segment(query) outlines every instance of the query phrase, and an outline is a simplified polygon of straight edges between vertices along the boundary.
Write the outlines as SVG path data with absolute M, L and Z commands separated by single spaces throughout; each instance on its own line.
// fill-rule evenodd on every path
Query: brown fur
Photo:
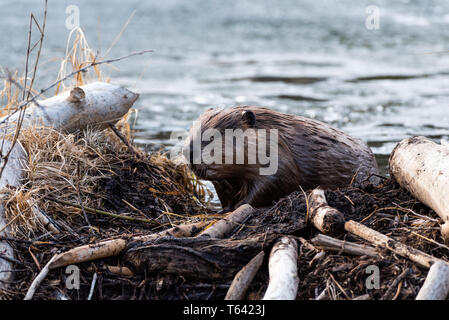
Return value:
M 199 119 L 202 131 L 209 128 L 223 130 L 240 128 L 244 130 L 248 128 L 263 129 L 278 129 L 279 134 L 278 149 L 278 170 L 274 175 L 266 176 L 259 174 L 259 165 L 239 164 L 199 164 L 191 165 L 192 169 L 200 178 L 212 181 L 215 187 L 224 211 L 229 211 L 244 203 L 248 203 L 255 207 L 261 207 L 270 205 L 275 201 L 300 188 L 306 190 L 318 187 L 333 189 L 349 185 L 353 180 L 360 183 L 366 181 L 379 171 L 373 154 L 368 146 L 360 140 L 352 137 L 339 130 L 321 122 L 303 117 L 286 114 L 260 107 L 242 106 L 223 110 L 209 109 Z

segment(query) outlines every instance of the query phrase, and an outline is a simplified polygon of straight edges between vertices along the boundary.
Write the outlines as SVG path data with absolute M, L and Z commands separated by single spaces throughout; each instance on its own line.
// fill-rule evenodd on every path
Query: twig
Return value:
M 37 288 L 47 275 L 50 269 L 50 267 L 53 262 L 58 256 L 56 253 L 44 267 L 38 275 L 33 281 L 26 294 L 24 300 L 31 300 Z
M 334 283 L 336 284 L 339 289 L 344 295 L 348 300 L 352 300 L 351 299 L 343 288 L 339 283 L 334 277 L 332 274 L 329 274 Z
M 32 22 L 34 20 L 41 34 L 39 42 L 40 43 L 34 66 L 33 74 L 30 85 L 27 95 L 27 100 L 31 93 L 32 87 L 34 83 L 38 64 L 40 57 L 43 42 L 46 23 L 47 13 L 47 6 L 48 2 L 49 1 L 45 0 L 44 14 L 43 21 L 43 25 L 42 30 L 31 12 L 29 34 L 27 52 L 25 71 L 25 75 L 23 93 L 23 99 L 25 98 L 26 86 L 28 74 L 28 66 L 29 58 L 30 54 L 34 47 L 30 49 L 31 42 Z M 20 110 L 19 120 L 16 127 L 16 131 L 10 148 L 5 156 L 2 155 L 3 162 L 2 166 L 0 170 L 0 177 L 1 177 L 8 161 L 11 153 L 17 142 L 18 137 L 23 121 L 25 114 L 24 110 Z M 4 139 L 3 139 L 0 151 L 0 153 L 3 151 Z M 9 74 L 9 80 L 11 83 L 11 77 Z
M 311 240 L 312 244 L 316 247 L 320 249 L 341 252 L 353 255 L 361 255 L 361 256 L 365 255 L 373 257 L 379 257 L 378 251 L 374 247 L 366 245 L 362 245 L 355 243 L 344 241 L 327 236 L 322 234 L 319 234 L 312 239 Z
M 434 263 L 442 260 L 430 255 L 423 252 L 419 250 L 408 246 L 387 236 L 368 227 L 360 223 L 351 220 L 345 223 L 345 230 L 354 234 L 374 244 L 388 249 L 397 254 L 407 258 L 423 267 L 428 268 Z
M 91 285 L 89 294 L 87 300 L 91 300 L 91 299 L 93 295 L 94 290 L 97 279 L 97 273 L 94 273 Z
M 129 142 L 121 133 L 115 126 L 114 124 L 109 124 L 109 126 L 111 129 L 119 138 L 127 147 L 130 152 L 140 158 L 143 158 L 143 156 L 141 152 L 136 148 L 129 143 Z
M 400 281 L 402 281 L 409 272 L 411 270 L 408 268 L 406 268 L 393 282 L 381 298 L 381 300 L 387 300 L 388 298 L 391 294 Z
M 84 72 L 90 68 L 96 66 L 96 65 L 107 64 L 113 63 L 130 57 L 144 54 L 149 52 L 153 52 L 153 50 L 141 50 L 143 51 L 134 52 L 124 56 L 118 58 L 100 61 L 94 61 L 82 68 L 78 70 L 74 71 L 61 79 L 56 81 L 44 89 L 41 89 L 40 92 L 34 95 L 25 101 L 24 101 L 18 105 L 15 111 L 6 116 L 0 121 L 0 125 L 4 123 L 14 114 L 18 112 L 32 102 L 37 103 L 37 99 L 46 92 L 62 82 L 75 75 L 81 72 Z

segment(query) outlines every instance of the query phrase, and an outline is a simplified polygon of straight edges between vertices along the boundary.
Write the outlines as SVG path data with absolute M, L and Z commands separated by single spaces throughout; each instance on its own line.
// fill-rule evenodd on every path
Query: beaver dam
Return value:
M 39 57 L 38 53 L 31 84 L 9 74 L 1 98 L 8 98 L 0 120 L 2 134 L 0 176 L 0 295 L 2 299 L 109 299 L 143 300 L 228 299 L 445 299 L 449 290 L 449 268 L 447 263 L 449 231 L 449 200 L 446 193 L 449 186 L 449 146 L 437 144 L 423 137 L 413 137 L 400 142 L 390 156 L 391 178 L 383 178 L 381 184 L 360 186 L 355 183 L 337 190 L 299 190 L 265 208 L 255 208 L 245 204 L 224 215 L 219 213 L 209 204 L 210 192 L 186 165 L 176 164 L 160 153 L 146 153 L 135 146 L 128 121 L 138 94 L 107 82 L 87 80 L 87 68 L 95 71 L 97 80 L 102 80 L 98 64 L 118 61 L 122 58 L 99 62 L 87 46 L 82 31 L 77 29 L 75 43 L 64 61 L 57 82 L 38 92 L 31 90 Z M 42 94 L 52 88 L 57 88 L 55 96 L 44 100 Z M 77 82 L 65 91 L 63 84 L 72 75 Z M 72 65 L 73 71 L 65 75 L 66 65 Z
M 217 215 L 206 201 L 209 192 L 185 165 L 176 165 L 160 153 L 146 154 L 134 146 L 126 115 L 119 122 L 104 129 L 87 129 L 70 133 L 47 127 L 28 127 L 21 130 L 19 138 L 27 155 L 22 184 L 15 186 L 7 185 L 2 191 L 6 225 L 2 231 L 3 248 L 8 244 L 14 254 L 2 255 L 7 264 L 2 266 L 10 276 L 3 279 L 1 294 L 4 299 L 69 299 L 241 299 L 282 298 L 311 299 L 415 299 L 429 272 L 429 267 L 445 260 L 449 249 L 445 244 L 439 225 L 441 220 L 434 211 L 419 201 L 393 179 L 384 179 L 381 184 L 361 187 L 354 185 L 337 190 L 296 191 L 269 207 L 256 209 L 245 205 L 226 215 Z M 268 286 L 286 276 L 293 288 L 283 288 L 284 293 L 274 292 Z M 79 285 L 74 282 L 71 267 L 79 268 Z M 372 278 L 373 272 L 378 272 L 378 279 Z

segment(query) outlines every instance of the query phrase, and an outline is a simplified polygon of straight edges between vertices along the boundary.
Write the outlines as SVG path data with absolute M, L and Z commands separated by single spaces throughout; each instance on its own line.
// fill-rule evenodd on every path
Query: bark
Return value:
M 237 273 L 225 297 L 225 300 L 242 300 L 245 296 L 246 292 L 255 276 L 262 265 L 263 261 L 265 255 L 263 251 L 262 251 L 257 255 L 246 265 Z
M 327 236 L 325 235 L 319 234 L 310 240 L 312 244 L 319 249 L 326 250 L 341 252 L 352 255 L 357 255 L 361 256 L 365 255 L 374 257 L 378 257 L 379 255 L 375 247 L 353 243 L 346 241 L 344 241 Z
M 134 273 L 142 273 L 164 275 L 169 274 L 183 277 L 190 280 L 197 281 L 231 281 L 238 272 L 255 256 L 261 251 L 264 246 L 270 246 L 279 235 L 271 234 L 262 234 L 241 240 L 233 239 L 212 239 L 207 237 L 191 238 L 161 238 L 143 243 L 137 242 L 129 245 L 127 250 L 123 257 L 123 261 Z
M 378 246 L 389 249 L 391 251 L 399 255 L 407 258 L 421 266 L 426 268 L 430 268 L 432 264 L 442 260 L 427 254 L 421 251 L 403 244 L 393 239 L 362 224 L 351 220 L 345 223 L 345 230 L 354 234 Z

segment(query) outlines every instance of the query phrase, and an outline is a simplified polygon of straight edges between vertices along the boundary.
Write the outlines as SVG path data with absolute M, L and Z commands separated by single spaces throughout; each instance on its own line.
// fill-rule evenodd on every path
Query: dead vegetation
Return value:
M 225 239 L 195 236 L 220 218 L 208 204 L 209 192 L 184 165 L 176 165 L 160 153 L 145 154 L 133 146 L 128 114 L 114 126 L 102 131 L 88 129 L 81 132 L 67 133 L 50 128 L 32 127 L 16 131 L 13 138 L 22 143 L 28 155 L 23 184 L 18 188 L 7 187 L 0 191 L 10 232 L 0 239 L 9 243 L 14 248 L 14 278 L 0 293 L 2 299 L 23 299 L 33 282 L 56 254 L 88 245 L 104 244 L 106 240 L 120 240 L 120 250 L 104 258 L 75 264 L 80 270 L 80 287 L 72 290 L 66 283 L 68 277 L 65 266 L 51 268 L 35 288 L 33 299 L 177 299 L 223 299 L 237 273 L 252 259 L 264 250 L 265 258 L 243 297 L 247 299 L 263 299 L 268 283 L 268 257 L 273 244 L 284 235 L 297 240 L 299 285 L 296 299 L 415 299 L 428 271 L 383 247 L 371 248 L 370 255 L 353 255 L 341 250 L 327 250 L 314 245 L 313 238 L 320 232 L 311 224 L 309 194 L 302 191 L 295 192 L 269 207 L 255 210 L 247 217 L 231 222 L 235 225 Z M 445 261 L 449 250 L 440 235 L 438 215 L 415 199 L 392 180 L 385 180 L 382 185 L 361 187 L 355 186 L 325 193 L 328 205 L 342 213 L 345 220 L 357 221 L 398 241 Z M 55 94 L 73 85 L 82 85 L 94 78 L 105 80 L 98 66 L 102 63 L 88 46 L 82 31 L 78 29 L 71 34 L 57 81 L 44 90 L 56 89 Z M 35 93 L 26 73 L 23 79 L 9 72 L 0 96 L 3 103 L 2 116 L 26 107 Z M 333 236 L 338 240 L 363 245 L 372 245 L 350 233 L 343 231 Z M 368 270 L 374 266 L 380 268 L 379 288 L 367 286 Z M 42 31 L 38 45 L 42 43 L 44 29 L 31 17 L 30 31 L 34 20 Z M 74 82 L 66 83 L 72 74 Z M 32 78 L 36 75 L 37 58 Z M 186 228 L 175 227 L 194 223 Z

